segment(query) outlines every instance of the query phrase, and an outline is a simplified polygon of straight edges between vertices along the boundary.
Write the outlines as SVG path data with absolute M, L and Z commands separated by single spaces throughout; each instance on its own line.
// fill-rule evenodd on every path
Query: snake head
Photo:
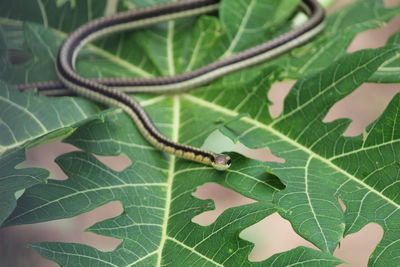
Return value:
M 225 170 L 229 168 L 231 164 L 231 158 L 227 155 L 220 154 L 216 154 L 214 157 L 214 159 L 212 162 L 212 166 L 217 170 L 221 170 L 219 171 Z

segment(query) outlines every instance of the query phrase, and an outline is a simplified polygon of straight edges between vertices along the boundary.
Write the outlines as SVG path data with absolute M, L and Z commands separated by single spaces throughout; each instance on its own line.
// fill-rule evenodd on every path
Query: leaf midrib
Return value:
M 159 267 L 162 265 L 162 261 L 163 249 L 166 241 L 168 237 L 167 232 L 168 225 L 169 221 L 171 200 L 172 200 L 172 188 L 173 180 L 175 176 L 175 167 L 176 159 L 175 155 L 171 154 L 169 160 L 169 166 L 167 180 L 165 204 L 164 215 L 162 227 L 162 231 L 160 243 L 160 246 L 158 250 L 157 265 L 155 266 Z M 171 139 L 173 142 L 177 142 L 179 138 L 180 111 L 180 98 L 176 95 L 173 96 L 172 111 L 172 135 Z
M 190 251 L 201 258 L 202 258 L 210 262 L 216 266 L 220 266 L 223 267 L 225 266 L 216 262 L 210 258 L 207 257 L 196 250 L 195 249 L 195 248 L 188 246 L 182 242 L 172 237 L 168 236 L 167 235 L 167 239 L 173 242 Z
M 252 12 L 255 4 L 255 0 L 251 0 L 251 1 L 247 9 L 246 10 L 245 14 L 242 19 L 240 25 L 239 23 L 239 28 L 234 37 L 231 41 L 229 46 L 225 52 L 221 57 L 221 58 L 225 58 L 231 55 L 232 55 L 233 51 L 236 47 L 238 43 L 241 39 L 243 32 L 244 31 L 249 19 Z

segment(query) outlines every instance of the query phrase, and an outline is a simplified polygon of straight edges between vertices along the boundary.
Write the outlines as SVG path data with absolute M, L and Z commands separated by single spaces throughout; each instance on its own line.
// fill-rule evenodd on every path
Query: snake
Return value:
M 158 130 L 149 116 L 137 101 L 127 93 L 180 93 L 207 84 L 216 79 L 230 73 L 267 61 L 307 42 L 321 32 L 325 25 L 325 13 L 323 7 L 315 0 L 302 0 L 299 7 L 309 18 L 299 26 L 270 40 L 227 57 L 222 57 L 216 61 L 194 70 L 173 76 L 146 78 L 86 78 L 77 73 L 75 66 L 77 57 L 81 49 L 88 43 L 112 33 L 141 28 L 158 23 L 181 18 L 199 15 L 218 11 L 220 4 L 220 0 L 186 0 L 188 1 L 172 2 L 134 9 L 94 19 L 79 27 L 66 38 L 60 47 L 56 61 L 56 70 L 60 81 L 52 81 L 18 85 L 17 89 L 24 90 L 30 88 L 35 88 L 47 95 L 63 95 L 66 90 L 99 103 L 120 108 L 129 115 L 144 138 L 152 145 L 158 149 L 182 158 L 214 167 L 217 170 L 227 170 L 231 164 L 231 159 L 228 155 L 215 153 L 204 149 L 183 144 L 174 141 L 167 137 Z

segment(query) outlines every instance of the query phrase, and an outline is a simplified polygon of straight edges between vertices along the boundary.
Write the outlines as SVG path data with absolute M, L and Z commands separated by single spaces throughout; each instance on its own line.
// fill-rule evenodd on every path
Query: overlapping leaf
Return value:
M 226 0 L 222 2 L 220 14 L 222 24 L 226 30 L 226 38 L 229 39 L 225 42 L 230 45 L 226 49 L 223 56 L 228 56 L 266 41 L 266 40 L 270 39 L 276 29 L 281 24 L 286 21 L 287 17 L 291 15 L 300 1 L 298 0 L 294 1 L 286 0 L 282 1 L 276 0 L 266 2 L 266 1 L 247 0 L 243 1 Z
M 16 150 L 9 151 L 3 154 L 0 160 L 0 171 L 1 169 L 0 178 L 0 226 L 2 224 L 16 207 L 16 193 L 20 190 L 28 188 L 39 183 L 44 183 L 48 176 L 48 171 L 41 169 L 31 169 L 33 168 L 20 169 L 14 168 L 24 160 L 24 151 L 21 149 L 14 149 Z
M 358 1 L 351 5 L 346 6 L 338 12 L 329 16 L 326 23 L 326 27 L 323 33 L 316 37 L 314 41 L 307 44 L 299 49 L 294 50 L 289 57 L 282 57 L 280 64 L 287 67 L 285 76 L 289 78 L 296 79 L 311 74 L 328 66 L 335 60 L 346 54 L 346 50 L 356 36 L 360 33 L 364 31 L 382 26 L 400 12 L 400 7 L 385 8 L 383 1 L 379 0 L 366 0 Z M 381 69 L 376 72 L 370 79 L 373 81 L 376 80 L 375 75 L 382 76 L 387 71 L 384 64 Z M 394 80 L 393 75 L 391 75 L 392 83 Z M 394 60 L 391 58 L 388 64 Z M 385 79 L 381 79 L 383 82 Z M 398 78 L 396 81 L 399 82 Z
M 398 210 L 398 173 L 399 145 L 398 134 L 399 122 L 397 118 L 399 96 L 394 99 L 381 119 L 368 129 L 364 137 L 348 138 L 340 136 L 348 125 L 349 120 L 339 120 L 328 124 L 321 122 L 331 106 L 354 90 L 374 72 L 383 62 L 399 53 L 399 47 L 359 52 L 344 58 L 322 72 L 301 80 L 296 84 L 285 101 L 285 106 L 283 114 L 269 123 L 264 123 L 251 119 L 230 123 L 229 128 L 238 135 L 239 140 L 246 145 L 254 148 L 267 146 L 272 152 L 286 161 L 284 165 L 271 163 L 272 172 L 283 180 L 288 188 L 276 194 L 275 202 L 282 208 L 281 214 L 290 220 L 297 232 L 313 241 L 317 246 L 326 251 L 332 251 L 344 235 L 357 231 L 370 222 L 377 222 L 388 232 L 393 231 L 399 215 Z M 395 244 L 385 245 L 391 243 L 392 237 L 385 236 L 374 254 L 379 256 L 371 258 L 371 263 L 380 266 L 384 262 L 395 261 L 395 251 L 399 249 Z M 342 199 L 347 206 L 345 214 L 340 208 L 338 198 Z M 377 213 L 377 207 L 385 207 L 386 212 Z M 225 101 L 220 97 L 220 106 Z
M 46 140 L 37 140 L 46 135 L 52 135 L 45 139 L 50 140 L 65 135 L 72 131 L 75 125 L 83 122 L 98 112 L 99 108 L 95 105 L 83 99 L 65 98 L 59 98 L 49 102 L 45 97 L 36 95 L 32 92 L 21 94 L 12 86 L 0 82 L 0 110 L 1 118 L 0 127 L 1 131 L 0 142 L 0 154 L 22 147 L 25 147 L 34 143 L 39 144 Z M 65 111 L 60 111 L 61 106 Z
M 15 207 L 16 198 L 15 193 L 20 190 L 30 187 L 36 184 L 45 182 L 48 175 L 48 171 L 37 169 L 19 169 L 17 165 L 21 163 L 24 159 L 24 148 L 46 142 L 71 134 L 78 125 L 91 118 L 99 111 L 98 107 L 91 103 L 82 99 L 62 98 L 49 102 L 43 97 L 39 97 L 31 92 L 23 94 L 17 92 L 15 88 L 0 81 L 0 151 L 1 159 L 0 167 L 1 171 L 0 178 L 0 185 L 1 199 L 0 224 L 5 220 Z M 59 107 L 66 108 L 62 112 Z
M 344 54 L 348 44 L 357 33 L 387 20 L 395 14 L 396 9 L 385 9 L 380 1 L 361 1 L 330 18 L 326 32 L 314 42 L 274 62 L 287 70 L 259 67 L 228 76 L 190 94 L 145 98 L 142 103 L 162 132 L 179 142 L 201 146 L 208 135 L 216 129 L 250 147 L 267 147 L 276 155 L 284 159 L 286 163 L 261 163 L 232 153 L 234 165 L 226 173 L 217 172 L 208 167 L 174 158 L 155 150 L 145 142 L 127 116 L 118 110 L 111 110 L 104 114 L 104 119 L 93 121 L 79 128 L 66 141 L 90 153 L 105 155 L 126 154 L 134 163 L 122 172 L 112 171 L 90 155 L 82 152 L 63 155 L 57 161 L 69 178 L 65 181 L 54 181 L 29 189 L 18 202 L 18 208 L 5 224 L 9 225 L 38 222 L 75 216 L 111 201 L 120 201 L 124 209 L 124 214 L 93 225 L 89 231 L 122 239 L 121 245 L 114 251 L 105 253 L 81 244 L 44 243 L 31 246 L 38 252 L 64 266 L 86 265 L 113 266 L 153 265 L 212 266 L 252 265 L 247 259 L 252 244 L 239 238 L 239 232 L 277 210 L 290 221 L 298 233 L 318 246 L 323 252 L 300 248 L 277 255 L 256 265 L 276 266 L 302 264 L 332 266 L 339 264 L 330 254 L 344 235 L 357 231 L 369 222 L 376 222 L 384 227 L 385 235 L 370 260 L 371 265 L 389 265 L 394 262 L 398 245 L 398 172 L 398 96 L 394 99 L 382 117 L 369 128 L 364 137 L 346 138 L 341 135 L 349 121 L 341 120 L 326 124 L 321 122 L 330 107 L 370 78 L 390 58 L 399 57 L 399 48 L 389 46 L 379 50 L 363 51 L 344 58 L 322 71 L 332 60 Z M 266 36 L 290 15 L 286 1 L 279 1 L 283 6 L 273 6 L 284 13 L 278 18 L 271 12 L 272 23 L 266 26 L 257 16 L 245 16 L 259 11 L 254 7 L 267 3 L 254 0 L 245 12 L 231 14 L 244 24 L 221 24 L 215 17 L 203 17 L 197 21 L 194 30 L 183 21 L 169 22 L 157 27 L 133 34 L 121 34 L 88 48 L 81 57 L 79 72 L 92 76 L 114 76 L 119 68 L 123 71 L 120 75 L 146 76 L 175 74 L 201 66 L 225 54 L 238 34 L 237 49 L 253 44 L 253 39 L 246 44 L 241 29 L 260 29 Z M 27 19 L 59 30 L 44 29 L 39 25 L 29 24 L 24 27 L 26 42 L 40 62 L 51 62 L 60 41 L 75 25 L 104 13 L 107 8 L 104 2 L 93 9 L 93 1 L 52 2 L 32 7 L 35 11 Z M 217 182 L 259 202 L 228 210 L 212 225 L 204 228 L 190 221 L 195 215 L 212 208 L 212 202 L 198 200 L 192 196 L 195 188 L 207 182 Z M 267 111 L 268 103 L 263 100 L 271 83 L 283 77 L 306 73 L 319 72 L 308 78 L 300 79 L 287 98 L 283 114 L 274 120 Z M 12 70 L 21 75 L 12 82 L 23 82 L 27 64 Z M 234 11 L 226 0 L 220 13 L 227 16 Z M 354 10 L 367 7 L 366 2 L 370 3 L 368 13 L 355 17 Z M 33 49 L 33 41 L 50 38 L 46 44 Z M 12 11 L 6 13 L 14 22 L 24 16 Z M 346 213 L 339 208 L 338 197 L 346 204 Z M 324 57 L 313 56 L 315 47 L 320 48 Z M 334 43 L 336 56 L 326 59 Z M 130 49 L 134 43 L 139 48 L 139 55 Z M 68 15 L 73 18 L 69 24 L 62 18 Z M 87 102 L 81 102 L 78 107 L 88 106 Z M 41 76 L 33 75 L 32 79 L 40 80 Z M 42 34 L 31 37 L 35 30 Z M 286 189 L 273 174 L 278 175 Z M 325 36 L 335 36 L 334 42 Z M 304 62 L 310 62 L 302 72 Z M 8 65 L 5 72 L 15 67 Z
M 398 74 L 400 70 L 400 59 L 398 55 L 397 55 L 387 61 L 387 62 L 368 80 L 372 82 L 385 83 L 394 83 L 399 82 L 398 78 Z M 389 45 L 400 45 L 400 33 L 396 33 L 390 37 L 387 43 Z

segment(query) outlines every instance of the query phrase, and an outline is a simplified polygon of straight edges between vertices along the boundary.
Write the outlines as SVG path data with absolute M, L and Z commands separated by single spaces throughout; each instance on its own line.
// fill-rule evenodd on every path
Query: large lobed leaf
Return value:
M 162 132 L 179 142 L 200 146 L 211 132 L 218 129 L 232 139 L 254 148 L 266 147 L 285 160 L 284 164 L 259 162 L 234 154 L 232 168 L 223 174 L 208 167 L 171 157 L 153 149 L 142 137 L 126 115 L 118 110 L 108 110 L 97 120 L 88 121 L 86 117 L 77 117 L 65 124 L 74 129 L 79 122 L 88 122 L 64 140 L 86 151 L 62 155 L 57 162 L 70 179 L 63 181 L 49 180 L 48 184 L 33 186 L 19 199 L 17 208 L 5 225 L 32 223 L 75 216 L 111 201 L 120 201 L 125 213 L 95 224 L 88 231 L 123 239 L 121 245 L 114 251 L 105 253 L 81 244 L 45 243 L 31 245 L 34 249 L 63 266 L 129 266 L 138 265 L 209 266 L 256 265 L 266 266 L 299 265 L 334 266 L 341 262 L 330 255 L 343 236 L 357 231 L 372 221 L 384 227 L 385 235 L 371 257 L 369 265 L 386 266 L 395 261 L 398 244 L 398 166 L 398 95 L 394 99 L 380 119 L 367 129 L 364 136 L 352 138 L 341 136 L 349 121 L 341 120 L 327 124 L 322 121 L 331 106 L 380 72 L 399 55 L 399 48 L 392 46 L 348 55 L 327 68 L 330 62 L 344 54 L 347 46 L 357 33 L 388 20 L 398 12 L 398 8 L 385 9 L 381 1 L 360 1 L 329 18 L 326 31 L 311 43 L 273 62 L 281 68 L 258 67 L 230 75 L 191 93 L 174 96 L 140 97 L 141 101 Z M 181 73 L 264 40 L 249 38 L 254 31 L 268 39 L 291 14 L 287 1 L 271 2 L 252 0 L 247 7 L 231 8 L 235 1 L 225 1 L 220 10 L 222 23 L 213 17 L 175 21 L 134 33 L 121 34 L 89 46 L 82 54 L 78 66 L 80 72 L 89 76 L 149 76 Z M 18 33 L 15 39 L 3 38 L 2 47 L 13 47 L 16 42 L 21 53 L 25 48 L 21 41 L 26 41 L 34 59 L 20 66 L 9 63 L 9 49 L 4 49 L 1 58 L 6 63 L 0 74 L 3 80 L 14 83 L 56 78 L 51 69 L 58 46 L 67 33 L 85 21 L 109 11 L 103 1 L 57 1 L 38 1 L 44 5 L 33 5 L 29 15 L 21 13 L 18 8 L 22 0 L 3 8 L 2 30 L 5 34 Z M 251 263 L 246 259 L 253 245 L 239 238 L 239 232 L 277 210 L 290 221 L 297 232 L 320 248 L 323 252 L 301 247 L 272 257 L 264 262 Z M 257 201 L 257 203 L 226 210 L 211 226 L 202 227 L 190 221 L 196 215 L 213 207 L 212 202 L 199 200 L 191 196 L 197 187 L 208 182 L 219 183 Z M 20 147 L 47 141 L 64 132 L 65 125 L 52 120 L 47 111 L 51 110 L 64 115 L 85 107 L 92 115 L 99 110 L 87 101 L 69 98 L 48 100 L 40 105 L 45 110 L 36 119 L 51 124 L 52 131 L 35 131 L 35 135 L 24 137 Z M 273 119 L 267 109 L 269 103 L 264 100 L 270 85 L 276 80 L 313 73 L 313 75 L 299 80 L 286 99 L 283 114 Z M 91 153 L 101 155 L 126 154 L 134 163 L 122 172 L 112 171 L 93 157 Z M 27 103 L 43 100 L 32 94 L 19 95 L 13 91 L 17 97 L 7 101 L 31 110 Z M 271 20 L 267 26 L 257 14 L 257 6 L 269 7 Z M 56 101 L 71 101 L 79 104 L 68 110 Z M 19 184 L 18 190 L 33 185 L 26 179 Z M 22 27 L 21 18 L 46 25 L 27 23 Z M 346 204 L 346 212 L 341 211 L 338 197 Z M 370 12 L 359 16 L 354 14 L 361 9 Z M 19 132 L 22 124 L 16 124 L 12 133 Z M 44 180 L 39 171 L 33 181 Z M 131 2 L 147 6 L 151 1 Z M 385 81 L 394 76 L 385 71 Z M 224 18 L 236 18 L 229 24 Z M 2 88 L 14 89 L 3 83 Z M 133 43 L 139 49 L 132 52 Z M 13 209 L 11 205 L 4 217 Z M 16 116 L 14 112 L 6 117 Z
M 316 37 L 315 40 L 294 51 L 291 55 L 280 59 L 281 63 L 286 69 L 286 76 L 293 79 L 297 79 L 321 70 L 329 65 L 334 61 L 345 55 L 348 47 L 356 36 L 360 33 L 367 30 L 378 28 L 400 13 L 400 7 L 398 6 L 391 8 L 385 8 L 383 1 L 379 0 L 363 0 L 347 6 L 327 18 L 327 24 L 324 32 Z M 398 75 L 393 75 L 388 67 L 399 67 L 398 54 L 394 58 L 388 59 L 386 63 L 381 66 L 379 70 L 370 77 L 369 81 L 391 82 L 399 82 Z
M 45 182 L 48 176 L 48 171 L 41 169 L 36 169 L 28 168 L 20 169 L 14 168 L 24 160 L 24 151 L 21 149 L 14 149 L 16 150 L 11 150 L 3 154 L 0 160 L 0 171 L 1 169 L 0 178 L 0 226 L 6 219 L 12 213 L 16 206 L 16 193 L 19 191 L 37 184 Z
M 392 241 L 399 238 L 395 232 L 399 218 L 398 180 L 399 140 L 399 130 L 398 112 L 399 96 L 395 97 L 382 117 L 366 130 L 365 135 L 353 138 L 340 136 L 348 125 L 349 120 L 338 120 L 331 123 L 321 122 L 331 106 L 354 90 L 364 81 L 386 60 L 399 53 L 398 47 L 359 52 L 342 59 L 325 70 L 308 78 L 299 80 L 286 99 L 284 113 L 269 124 L 261 124 L 252 120 L 230 124 L 229 127 L 238 133 L 240 141 L 250 147 L 268 147 L 272 152 L 286 161 L 284 165 L 271 163 L 272 170 L 288 187 L 275 195 L 275 201 L 282 208 L 281 214 L 290 221 L 298 233 L 306 237 L 323 250 L 332 252 L 343 236 L 359 230 L 368 223 L 373 222 L 380 224 L 386 233 L 370 261 L 372 265 L 380 266 L 395 260 L 397 247 Z M 346 206 L 346 211 L 342 212 L 337 198 L 342 199 Z
M 49 174 L 46 170 L 38 169 L 18 169 L 18 165 L 24 160 L 24 147 L 28 147 L 46 142 L 71 134 L 78 125 L 93 117 L 99 110 L 97 106 L 83 99 L 63 98 L 55 99 L 49 102 L 45 97 L 34 96 L 33 92 L 29 92 L 22 94 L 16 91 L 15 87 L 11 86 L 0 81 L 0 160 L 1 173 L 0 176 L 0 190 L 1 196 L 0 225 L 7 218 L 16 206 L 16 192 L 32 186 L 39 183 L 44 183 Z M 63 112 L 58 109 L 62 106 L 67 112 Z

